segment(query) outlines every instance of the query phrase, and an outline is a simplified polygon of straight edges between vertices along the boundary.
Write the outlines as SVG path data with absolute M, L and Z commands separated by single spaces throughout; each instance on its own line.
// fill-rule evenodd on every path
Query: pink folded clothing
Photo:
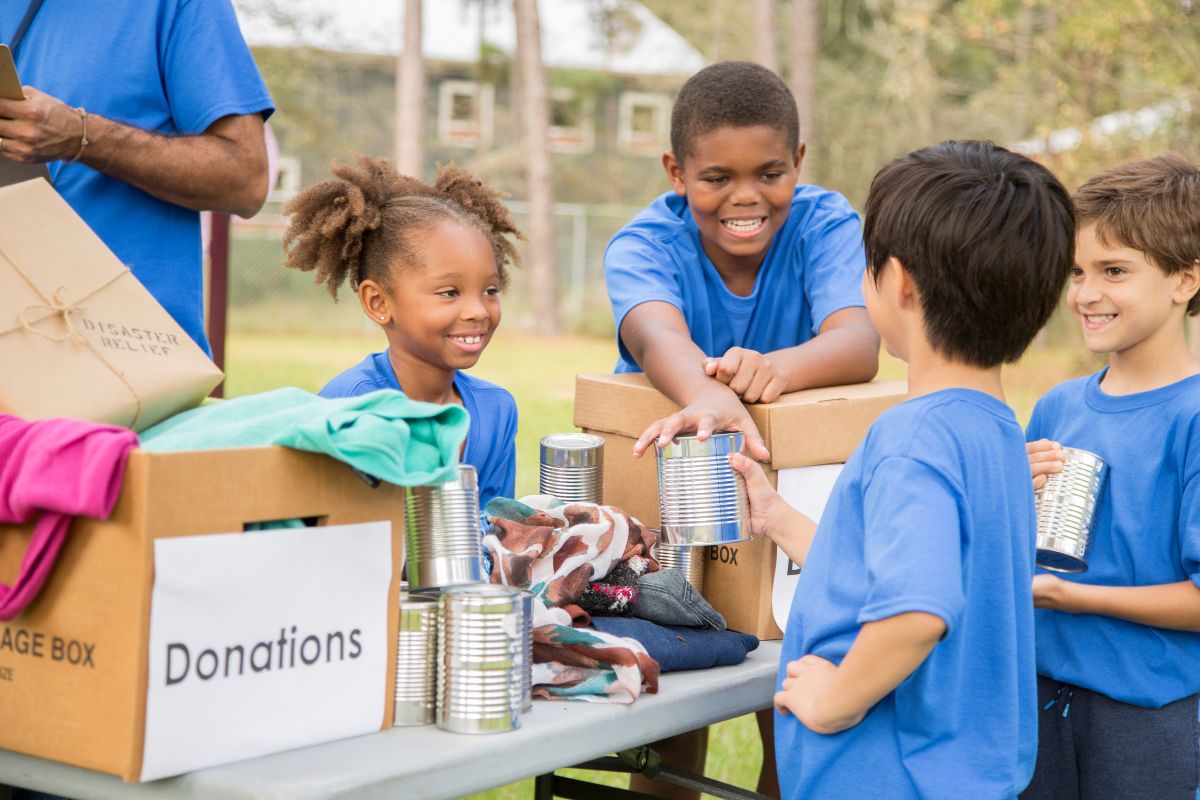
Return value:
M 139 444 L 136 435 L 129 429 L 69 419 L 54 419 L 30 422 L 0 413 L 0 523 L 23 524 L 40 513 L 17 578 L 11 586 L 0 583 L 0 619 L 11 620 L 36 597 L 49 574 L 74 517 L 108 518 L 119 495 L 128 452 Z

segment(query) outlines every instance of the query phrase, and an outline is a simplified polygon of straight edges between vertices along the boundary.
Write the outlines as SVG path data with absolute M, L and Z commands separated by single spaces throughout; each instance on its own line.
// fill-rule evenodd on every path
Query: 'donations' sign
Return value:
M 387 674 L 388 591 L 392 568 L 390 522 L 160 539 L 154 542 L 155 571 L 150 628 L 145 745 L 141 780 L 150 780 L 218 764 L 379 730 L 384 718 L 383 691 Z

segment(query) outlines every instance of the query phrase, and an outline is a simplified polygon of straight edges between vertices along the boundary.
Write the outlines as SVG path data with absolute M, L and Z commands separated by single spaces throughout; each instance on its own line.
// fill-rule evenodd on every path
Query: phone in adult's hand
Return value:
M 15 100 L 24 100 L 25 98 L 10 48 L 6 45 L 0 43 L 0 98 Z

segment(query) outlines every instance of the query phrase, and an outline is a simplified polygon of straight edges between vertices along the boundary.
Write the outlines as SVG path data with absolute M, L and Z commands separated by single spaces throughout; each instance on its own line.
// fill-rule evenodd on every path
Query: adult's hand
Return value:
M 27 99 L 19 101 L 0 98 L 0 157 L 23 163 L 41 163 L 58 160 L 70 160 L 79 153 L 83 137 L 84 120 L 81 113 L 57 98 L 27 86 L 22 88 Z

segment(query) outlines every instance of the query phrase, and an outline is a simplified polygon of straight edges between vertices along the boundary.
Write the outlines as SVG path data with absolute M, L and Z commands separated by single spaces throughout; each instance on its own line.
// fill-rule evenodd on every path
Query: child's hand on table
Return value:
M 661 447 L 667 445 L 676 435 L 694 432 L 701 441 L 718 432 L 741 431 L 744 435 L 746 451 L 756 459 L 765 460 L 770 458 L 770 454 L 744 406 L 732 392 L 721 386 L 715 390 L 702 395 L 686 407 L 666 418 L 653 422 L 644 432 L 634 445 L 633 454 L 638 459 L 653 444 Z
M 823 712 L 823 707 L 828 705 L 828 692 L 837 672 L 837 667 L 831 662 L 812 653 L 787 664 L 787 675 L 782 684 L 782 690 L 775 694 L 773 702 L 778 712 L 783 715 L 790 713 L 796 716 L 799 721 L 815 733 L 824 734 L 833 734 L 854 726 L 864 718 L 866 711 L 858 712 L 852 716 L 835 719 Z
M 705 373 L 727 386 L 746 403 L 770 403 L 777 399 L 786 387 L 786 379 L 782 371 L 764 354 L 754 350 L 732 346 L 721 358 L 707 358 L 704 363 Z
M 1043 438 L 1026 444 L 1035 491 L 1041 489 L 1048 479 L 1049 475 L 1060 472 L 1063 468 L 1064 458 L 1063 447 L 1058 443 Z

